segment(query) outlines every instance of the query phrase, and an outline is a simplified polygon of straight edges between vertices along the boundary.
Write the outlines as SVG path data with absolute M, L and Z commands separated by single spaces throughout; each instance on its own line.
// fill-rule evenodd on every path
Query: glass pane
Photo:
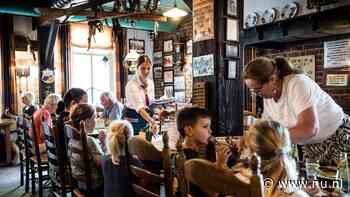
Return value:
M 71 84 L 72 89 L 73 88 L 81 88 L 88 91 L 91 89 L 91 69 L 90 56 L 86 54 L 77 54 L 73 53 L 72 62 Z M 89 97 L 90 99 L 90 94 Z
M 94 56 L 93 57 L 93 101 L 94 104 L 98 104 L 100 102 L 99 99 L 100 94 L 104 91 L 111 91 L 111 83 L 110 76 L 111 72 L 110 67 L 110 62 L 109 58 L 101 55 L 96 55 Z

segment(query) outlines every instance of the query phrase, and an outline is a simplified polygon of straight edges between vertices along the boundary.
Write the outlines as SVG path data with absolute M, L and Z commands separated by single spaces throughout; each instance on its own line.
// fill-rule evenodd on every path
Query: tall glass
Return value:
M 318 176 L 320 171 L 319 166 L 320 168 L 319 161 L 319 160 L 311 158 L 306 158 L 305 169 L 306 167 L 306 173 L 307 179 L 317 179 Z

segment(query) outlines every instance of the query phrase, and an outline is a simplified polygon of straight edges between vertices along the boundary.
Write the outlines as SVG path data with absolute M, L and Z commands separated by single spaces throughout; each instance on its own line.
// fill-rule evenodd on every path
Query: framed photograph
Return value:
M 227 78 L 230 79 L 236 79 L 236 75 L 238 60 L 229 60 L 227 63 Z
M 239 41 L 239 27 L 238 23 L 239 24 L 237 19 L 235 19 L 227 18 L 226 33 L 226 39 L 229 41 Z
M 237 0 L 227 0 L 227 15 L 229 16 L 233 16 L 237 17 L 238 16 L 237 11 Z
M 164 71 L 164 83 L 173 83 L 173 71 Z
M 135 49 L 139 54 L 144 54 L 145 52 L 145 41 L 143 40 L 133 39 L 129 39 L 129 52 L 131 49 Z
M 173 97 L 174 93 L 174 89 L 173 86 L 164 86 L 164 95 L 167 97 Z
M 225 56 L 228 57 L 239 57 L 239 47 L 238 43 L 234 44 L 231 44 L 227 43 L 225 47 Z
M 153 64 L 162 64 L 162 51 L 157 51 L 159 52 L 155 52 L 153 56 Z
M 183 76 L 177 76 L 175 77 L 174 78 L 174 86 L 175 90 L 185 90 L 185 77 Z
M 196 57 L 193 58 L 192 68 L 193 72 L 193 77 L 197 77 L 214 75 L 214 58 L 213 54 L 208 54 L 210 55 L 207 55 Z
M 163 51 L 166 52 L 173 52 L 173 40 L 167 40 L 163 42 Z
M 166 55 L 168 56 L 164 56 L 163 62 L 163 66 L 166 67 L 173 67 L 173 56 L 171 55 Z
M 162 71 L 162 67 L 160 66 L 155 66 L 154 65 L 153 70 L 154 75 L 153 75 L 155 79 L 162 79 L 163 75 Z

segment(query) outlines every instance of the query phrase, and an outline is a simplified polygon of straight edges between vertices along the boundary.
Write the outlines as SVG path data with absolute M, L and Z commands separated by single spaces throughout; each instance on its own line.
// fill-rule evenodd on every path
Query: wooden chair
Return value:
M 31 129 L 31 118 L 24 115 L 21 124 L 18 125 L 20 129 L 19 130 L 18 142 L 20 149 L 20 160 L 22 160 L 20 165 L 21 175 L 22 176 L 23 174 L 23 179 L 25 187 L 25 192 L 29 192 L 29 186 L 31 179 L 32 181 L 30 163 L 30 159 L 33 155 L 32 152 L 34 143 L 28 133 L 29 133 L 29 129 Z M 21 181 L 22 181 L 22 177 L 21 176 Z M 23 143 L 22 141 L 23 138 Z
M 162 152 L 158 151 L 152 144 L 139 136 L 133 137 L 129 140 L 127 149 L 129 154 L 129 162 L 131 157 L 142 161 L 142 163 L 147 164 L 148 162 L 155 163 L 157 162 L 162 163 L 162 167 L 158 174 L 157 171 L 148 169 L 150 167 L 146 165 L 142 167 L 134 165 L 129 163 L 129 167 L 131 177 L 131 181 L 133 189 L 136 195 L 142 197 L 158 197 L 162 196 L 171 197 L 173 196 L 173 187 L 172 189 L 173 180 L 168 142 L 168 137 L 166 131 L 163 135 L 163 139 L 164 147 Z
M 32 177 L 32 192 L 34 196 L 35 190 L 35 184 L 37 181 L 39 188 L 39 197 L 43 197 L 43 189 L 47 189 L 51 188 L 51 187 L 47 185 L 43 185 L 44 181 L 49 181 L 48 168 L 48 154 L 46 153 L 41 154 L 40 152 L 39 145 L 37 138 L 38 133 L 37 132 L 34 125 L 34 120 L 32 117 L 32 129 L 33 137 L 28 136 L 27 140 L 32 141 L 31 143 L 33 144 L 34 150 L 32 151 L 33 155 L 30 159 L 30 165 Z M 36 174 L 38 175 L 36 179 Z
M 188 195 L 187 196 L 189 189 L 189 184 L 187 180 L 185 179 L 184 168 L 184 164 L 186 160 L 182 145 L 183 141 L 183 138 L 180 136 L 179 140 L 178 140 L 176 148 L 177 148 L 177 151 L 175 161 L 176 172 L 176 176 L 178 183 L 178 191 L 181 197 L 187 197 Z
M 56 144 L 58 137 L 54 134 L 58 134 L 55 131 L 56 127 L 50 128 L 47 122 L 43 120 L 42 125 L 42 126 L 44 133 L 48 154 L 48 160 L 50 169 L 49 174 L 50 177 L 53 190 L 53 194 L 56 196 L 61 196 L 66 197 L 67 193 L 71 192 L 71 187 L 70 174 L 65 173 L 68 171 L 68 167 L 61 156 L 62 154 L 59 153 L 60 150 L 57 147 L 57 142 Z
M 81 125 L 81 129 L 77 132 L 74 128 L 70 127 L 69 128 L 71 133 L 69 134 L 70 140 L 80 140 L 82 144 L 82 149 L 79 149 L 74 147 L 70 147 L 70 151 L 73 153 L 81 155 L 83 158 L 85 173 L 84 177 L 77 177 L 73 175 L 73 179 L 80 182 L 84 183 L 86 186 L 86 191 L 83 191 L 78 188 L 74 189 L 73 191 L 73 195 L 77 197 L 88 197 L 93 196 L 92 191 L 92 183 L 91 168 L 89 163 L 93 161 L 90 161 L 88 156 L 87 139 L 84 122 L 82 120 Z M 80 139 L 75 139 L 78 137 Z M 79 135 L 80 136 L 75 136 L 75 135 Z
M 244 179 L 238 176 L 236 172 L 230 169 L 224 169 L 218 168 L 216 164 L 206 160 L 200 159 L 192 159 L 185 162 L 184 166 L 185 178 L 189 181 L 200 187 L 205 189 L 206 191 L 213 192 L 225 195 L 241 196 L 250 197 L 264 197 L 263 179 L 259 169 L 260 161 L 258 156 L 254 156 L 250 163 L 251 168 L 253 172 L 253 176 L 249 179 Z
M 25 162 L 26 164 L 25 155 L 25 148 L 24 143 L 25 145 L 24 138 L 24 128 L 25 130 L 24 121 L 24 117 L 22 116 L 18 116 L 16 121 L 16 125 L 17 137 L 16 143 L 19 149 L 20 171 L 20 186 L 22 186 L 24 185 L 25 175 Z

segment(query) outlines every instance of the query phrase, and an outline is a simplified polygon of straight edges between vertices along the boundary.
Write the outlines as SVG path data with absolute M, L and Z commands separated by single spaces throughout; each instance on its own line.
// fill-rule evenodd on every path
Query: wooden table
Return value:
M 9 119 L 0 119 L 0 129 L 5 131 L 5 149 L 6 157 L 5 164 L 7 164 L 11 162 L 11 146 L 10 131 L 10 127 L 12 123 L 13 125 L 13 121 Z

